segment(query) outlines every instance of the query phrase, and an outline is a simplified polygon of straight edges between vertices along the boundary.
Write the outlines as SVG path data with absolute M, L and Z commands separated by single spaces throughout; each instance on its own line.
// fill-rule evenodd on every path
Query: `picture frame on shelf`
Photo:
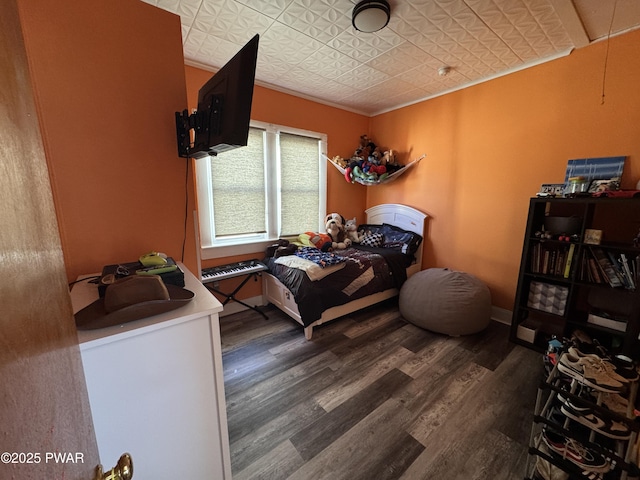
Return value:
M 565 184 L 568 184 L 570 177 L 583 177 L 589 182 L 598 179 L 610 179 L 617 178 L 619 182 L 622 177 L 626 156 L 617 156 L 613 157 L 588 158 L 580 159 L 573 159 L 568 161 L 565 176 Z
M 620 177 L 615 177 L 610 179 L 596 179 L 592 180 L 590 184 L 588 189 L 588 193 L 594 194 L 595 193 L 601 193 L 607 191 L 615 191 L 620 189 Z
M 594 229 L 585 229 L 584 240 L 584 244 L 600 245 L 602 238 L 602 234 L 603 234 L 602 230 Z
M 562 197 L 564 192 L 565 184 L 561 183 L 557 184 L 546 183 L 541 185 L 539 192 L 536 195 L 539 197 Z

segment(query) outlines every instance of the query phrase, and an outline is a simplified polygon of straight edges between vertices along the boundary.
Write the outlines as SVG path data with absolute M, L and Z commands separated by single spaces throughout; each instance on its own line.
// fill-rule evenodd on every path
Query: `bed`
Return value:
M 398 204 L 383 204 L 366 209 L 367 218 L 364 227 L 371 235 L 384 235 L 388 242 L 377 246 L 355 245 L 351 248 L 332 252 L 337 256 L 347 258 L 342 267 L 338 266 L 330 274 L 316 278 L 305 271 L 295 267 L 297 259 L 289 257 L 265 258 L 269 271 L 263 275 L 264 299 L 278 308 L 304 327 L 305 338 L 310 341 L 315 327 L 353 312 L 397 296 L 404 280 L 421 269 L 425 220 L 427 215 L 411 207 Z

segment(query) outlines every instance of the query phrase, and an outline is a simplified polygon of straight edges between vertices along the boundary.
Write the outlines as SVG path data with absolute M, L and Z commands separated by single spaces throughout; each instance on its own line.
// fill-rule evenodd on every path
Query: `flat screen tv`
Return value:
M 237 54 L 205 83 L 199 91 L 197 111 L 190 116 L 186 110 L 175 113 L 179 157 L 202 158 L 247 145 L 259 39 L 259 35 L 255 35 Z

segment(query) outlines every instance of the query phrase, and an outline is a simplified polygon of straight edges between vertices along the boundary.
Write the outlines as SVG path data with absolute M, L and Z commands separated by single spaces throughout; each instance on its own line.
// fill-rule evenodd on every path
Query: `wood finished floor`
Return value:
M 225 382 L 233 480 L 326 479 L 372 480 L 397 479 L 469 480 L 476 479 L 507 480 L 524 478 L 528 443 L 537 386 L 542 377 L 540 354 L 508 342 L 508 326 L 494 322 L 481 334 L 455 338 L 424 331 L 402 320 L 395 302 L 390 300 L 315 329 L 312 341 L 306 341 L 301 326 L 274 308 L 266 308 L 267 320 L 251 310 L 220 318 Z

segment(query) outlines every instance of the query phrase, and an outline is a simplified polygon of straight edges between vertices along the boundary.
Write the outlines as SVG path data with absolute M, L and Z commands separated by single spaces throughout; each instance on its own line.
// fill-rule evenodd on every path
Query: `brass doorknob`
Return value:
M 103 473 L 102 465 L 98 465 L 96 468 L 96 474 L 93 480 L 130 480 L 133 476 L 133 462 L 130 454 L 124 453 L 120 458 L 116 466 L 112 469 L 105 473 Z

